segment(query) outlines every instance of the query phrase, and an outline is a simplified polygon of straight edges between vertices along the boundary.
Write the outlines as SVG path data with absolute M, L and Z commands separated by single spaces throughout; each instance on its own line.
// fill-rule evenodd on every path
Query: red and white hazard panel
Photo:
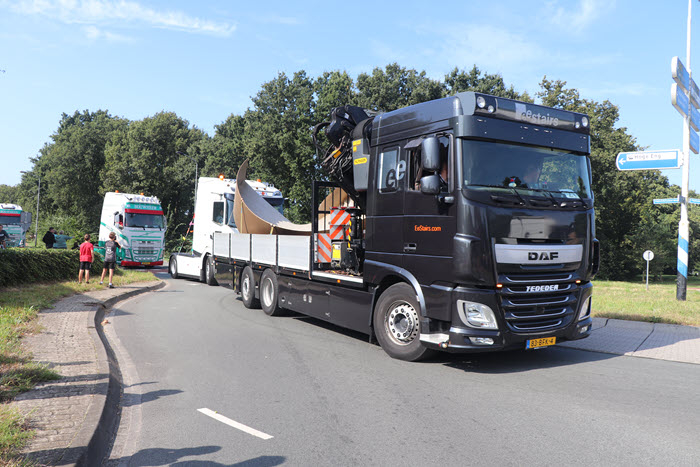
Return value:
M 317 241 L 317 248 L 316 261 L 319 263 L 330 263 L 332 258 L 332 242 L 331 238 L 329 234 L 318 234 Z
M 350 213 L 344 208 L 336 208 L 332 209 L 331 214 L 331 219 L 330 238 L 333 240 L 343 240 L 345 237 L 345 230 L 350 223 L 351 219 Z

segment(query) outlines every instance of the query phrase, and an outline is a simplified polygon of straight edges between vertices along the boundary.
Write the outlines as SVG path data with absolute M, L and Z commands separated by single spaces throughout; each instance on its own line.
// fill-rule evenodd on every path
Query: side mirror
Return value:
M 431 195 L 435 195 L 440 193 L 440 180 L 439 175 L 433 174 L 424 176 L 420 180 L 420 189 L 421 193 Z
M 437 137 L 428 137 L 423 140 L 421 144 L 421 165 L 423 170 L 432 171 L 436 171 L 440 170 L 440 145 Z

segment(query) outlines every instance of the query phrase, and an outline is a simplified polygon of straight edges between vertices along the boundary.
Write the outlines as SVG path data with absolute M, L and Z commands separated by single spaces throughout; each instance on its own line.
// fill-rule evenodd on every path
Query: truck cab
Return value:
M 121 247 L 117 252 L 117 263 L 123 266 L 155 266 L 163 264 L 164 244 L 165 231 L 167 226 L 158 197 L 116 192 L 107 192 L 105 196 L 102 210 L 97 251 L 104 255 L 104 243 L 109 240 L 109 233 L 114 232 Z
M 549 345 L 559 341 L 586 337 L 590 332 L 591 279 L 597 270 L 599 250 L 595 234 L 591 184 L 589 122 L 586 115 L 470 92 L 412 106 L 374 117 L 368 139 L 355 141 L 354 161 L 365 159 L 368 166 L 366 180 L 353 180 L 360 187 L 366 184 L 366 225 L 365 280 L 382 288 L 398 279 L 413 284 L 420 304 L 420 341 L 427 346 L 454 350 L 477 351 Z M 409 317 L 401 315 L 393 320 L 417 326 Z
M 213 249 L 212 239 L 215 234 L 230 233 L 238 233 L 233 213 L 236 188 L 236 179 L 227 179 L 222 176 L 218 178 L 208 177 L 200 177 L 197 188 L 194 216 L 192 224 L 192 247 L 190 251 L 174 253 L 169 258 L 169 271 L 172 277 L 176 278 L 180 276 L 196 279 L 214 286 L 217 282 L 212 261 Z M 271 184 L 260 181 L 246 180 L 247 184 L 282 215 L 284 199 L 281 192 Z
M 10 203 L 0 203 L 0 224 L 8 234 L 8 238 L 5 243 L 5 248 L 16 247 L 24 247 L 26 234 L 31 225 L 32 216 L 30 212 L 26 212 L 22 210 L 21 206 Z

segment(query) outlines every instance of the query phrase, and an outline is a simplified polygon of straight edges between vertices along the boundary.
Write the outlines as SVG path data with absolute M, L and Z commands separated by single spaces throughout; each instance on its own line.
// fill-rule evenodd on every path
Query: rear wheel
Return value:
M 255 278 L 252 269 L 247 265 L 243 270 L 240 277 L 241 283 L 240 290 L 241 288 L 241 296 L 243 303 L 246 308 L 260 308 L 260 301 L 255 296 Z
M 215 272 L 214 267 L 213 260 L 211 256 L 207 256 L 205 260 L 205 268 L 204 266 L 205 274 L 205 280 L 208 285 L 213 286 L 219 285 L 215 277 Z
M 179 276 L 177 270 L 177 261 L 175 257 L 171 257 L 169 263 L 169 272 L 171 276 L 173 279 L 177 279 Z
M 276 274 L 270 269 L 266 269 L 263 273 L 260 284 L 260 301 L 263 311 L 270 316 L 281 316 L 285 311 L 278 305 L 279 299 L 278 279 Z
M 383 350 L 393 358 L 409 361 L 417 361 L 428 357 L 433 351 L 423 346 L 419 339 L 420 333 L 420 317 L 418 301 L 413 287 L 405 283 L 397 283 L 386 289 L 377 302 L 373 318 L 373 325 L 376 336 Z

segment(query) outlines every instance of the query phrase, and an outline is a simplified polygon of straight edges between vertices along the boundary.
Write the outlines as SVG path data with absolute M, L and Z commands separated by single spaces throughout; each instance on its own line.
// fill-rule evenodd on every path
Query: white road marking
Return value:
M 262 432 L 230 419 L 218 413 L 207 408 L 200 408 L 202 409 L 197 409 L 199 412 L 221 422 L 244 432 L 262 439 L 267 440 L 274 437 Z

